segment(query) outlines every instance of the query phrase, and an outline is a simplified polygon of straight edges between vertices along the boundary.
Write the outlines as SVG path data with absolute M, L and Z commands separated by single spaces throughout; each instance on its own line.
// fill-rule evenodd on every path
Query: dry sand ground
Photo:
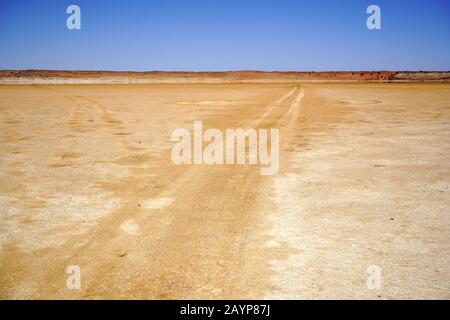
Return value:
M 245 84 L 175 85 L 148 85 L 0 86 L 0 297 L 4 299 L 42 298 L 142 298 L 146 299 L 205 298 L 450 298 L 450 84 Z M 258 166 L 174 166 L 170 158 L 170 134 L 175 128 L 192 126 L 194 120 L 201 120 L 207 128 L 281 128 L 281 170 L 276 176 L 260 176 Z M 67 290 L 66 267 L 79 264 L 82 274 L 82 290 Z M 369 290 L 366 285 L 369 265 L 378 265 L 382 272 L 381 290 Z

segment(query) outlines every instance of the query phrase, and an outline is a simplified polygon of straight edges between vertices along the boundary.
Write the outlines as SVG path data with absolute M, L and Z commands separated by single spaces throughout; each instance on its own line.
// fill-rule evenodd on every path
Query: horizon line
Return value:
M 270 70 L 272 71 L 247 69 L 227 70 L 222 71 L 214 70 L 200 70 L 195 71 L 177 70 L 147 70 L 143 71 L 129 70 L 125 70 L 79 69 L 0 69 L 0 72 L 29 72 L 33 71 L 44 72 L 100 72 L 129 73 L 234 73 L 245 72 L 268 73 L 337 73 L 380 72 L 403 73 L 450 73 L 450 70 L 387 70 L 383 69 L 363 70 L 328 70 L 316 71 L 310 70 L 302 71 L 280 70 Z

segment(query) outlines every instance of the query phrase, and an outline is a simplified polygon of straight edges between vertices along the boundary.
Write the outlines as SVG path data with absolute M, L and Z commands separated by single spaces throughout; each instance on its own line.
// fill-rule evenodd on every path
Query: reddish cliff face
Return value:
M 250 71 L 208 72 L 167 72 L 161 71 L 139 72 L 92 71 L 75 71 L 53 70 L 0 70 L 0 78 L 6 79 L 17 78 L 52 78 L 81 79 L 88 78 L 92 79 L 109 78 L 130 78 L 154 80 L 163 79 L 167 80 L 174 79 L 193 80 L 200 81 L 203 79 L 227 82 L 240 81 L 295 81 L 312 81 L 316 80 L 321 81 L 393 81 L 397 80 L 408 81 L 450 81 L 450 72 L 405 72 L 383 71 L 353 71 L 331 72 L 272 72 Z

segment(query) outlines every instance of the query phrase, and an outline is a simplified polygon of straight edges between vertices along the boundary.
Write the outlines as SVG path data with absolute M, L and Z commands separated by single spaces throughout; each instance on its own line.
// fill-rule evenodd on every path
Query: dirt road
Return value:
M 4 299 L 42 298 L 84 299 L 107 298 L 175 299 L 227 298 L 450 298 L 450 153 L 450 84 L 224 84 L 156 85 L 64 85 L 0 86 L 0 297 Z M 179 127 L 191 129 L 195 120 L 201 120 L 205 128 L 280 128 L 280 171 L 275 176 L 262 176 L 257 165 L 173 165 L 171 132 Z M 66 285 L 69 265 L 79 266 L 81 271 L 81 290 L 69 290 Z M 380 269 L 380 288 L 371 289 L 367 287 L 370 265 Z

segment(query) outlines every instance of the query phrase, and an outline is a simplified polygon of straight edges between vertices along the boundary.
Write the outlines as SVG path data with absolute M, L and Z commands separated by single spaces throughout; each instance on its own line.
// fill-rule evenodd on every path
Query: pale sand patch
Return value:
M 141 231 L 140 232 L 140 228 L 136 221 L 133 219 L 129 219 L 122 223 L 121 228 L 124 231 L 129 234 L 134 235 L 139 235 Z
M 176 102 L 176 104 L 181 105 L 190 105 L 209 106 L 223 106 L 232 105 L 237 103 L 241 104 L 244 102 L 240 101 L 233 101 L 213 100 L 204 100 L 202 101 L 180 101 Z
M 82 193 L 72 194 L 60 192 L 48 197 L 42 206 L 28 208 L 24 212 L 23 205 L 24 199 L 0 195 L 0 216 L 3 222 L 0 228 L 0 243 L 14 242 L 22 250 L 27 252 L 30 251 L 60 245 L 70 236 L 80 234 L 86 231 L 88 227 L 96 223 L 96 220 L 106 216 L 118 208 L 121 200 L 108 193 L 99 193 L 96 189 L 90 188 L 85 188 Z M 41 199 L 36 192 L 32 194 L 29 188 L 29 194 L 34 196 L 34 199 Z M 29 223 L 24 223 L 24 219 L 28 219 Z M 65 226 L 73 224 L 70 229 Z
M 163 197 L 159 198 L 155 198 L 149 199 L 143 202 L 142 207 L 148 209 L 160 209 L 168 207 L 173 201 L 175 199 L 167 197 L 166 197 Z

